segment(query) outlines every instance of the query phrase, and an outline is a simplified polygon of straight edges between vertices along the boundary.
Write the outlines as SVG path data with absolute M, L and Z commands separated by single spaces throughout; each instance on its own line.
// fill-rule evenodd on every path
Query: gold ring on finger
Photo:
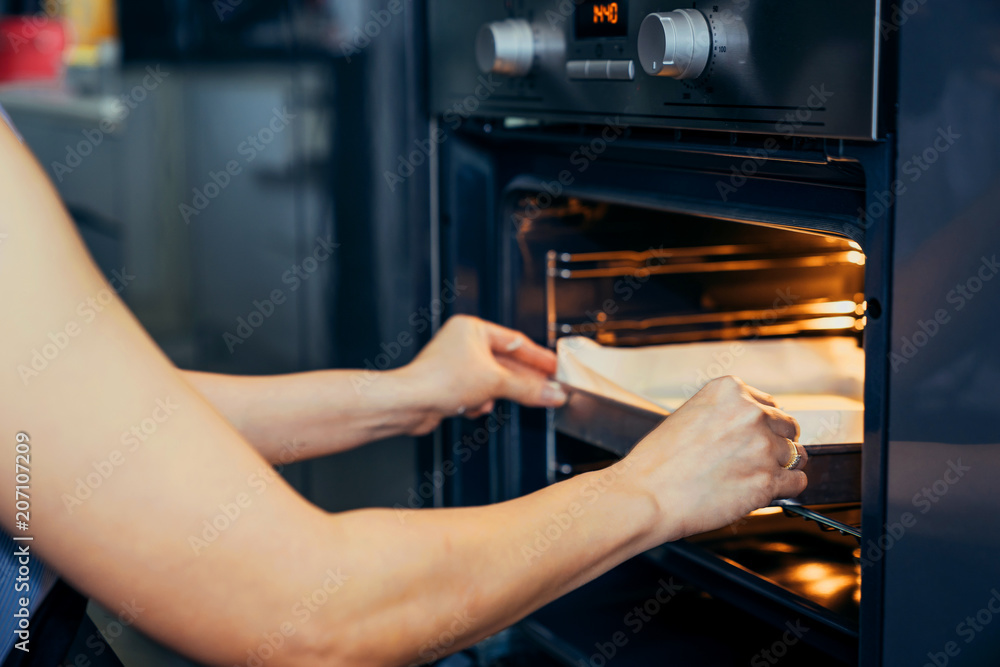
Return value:
M 802 455 L 798 445 L 790 439 L 785 438 L 791 448 L 791 452 L 792 456 L 788 463 L 781 467 L 787 470 L 795 470 L 802 459 Z

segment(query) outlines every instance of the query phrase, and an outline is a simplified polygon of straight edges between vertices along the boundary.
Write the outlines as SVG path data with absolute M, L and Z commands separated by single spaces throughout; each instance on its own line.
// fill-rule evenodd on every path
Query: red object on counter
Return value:
M 67 42 L 64 24 L 59 20 L 41 16 L 9 16 L 0 18 L 0 82 L 35 80 L 51 80 L 59 77 L 62 67 L 62 56 Z

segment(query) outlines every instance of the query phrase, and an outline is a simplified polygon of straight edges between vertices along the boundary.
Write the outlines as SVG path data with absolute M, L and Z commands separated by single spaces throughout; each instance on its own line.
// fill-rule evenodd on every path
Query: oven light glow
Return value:
M 818 331 L 827 330 L 842 330 L 853 329 L 857 320 L 852 316 L 846 316 L 844 317 L 826 317 L 809 320 L 803 324 L 803 329 Z
M 845 590 L 853 588 L 856 582 L 856 577 L 849 575 L 837 575 L 821 580 L 814 580 L 804 584 L 805 590 L 813 596 L 825 599 L 840 594 Z
M 848 314 L 856 312 L 857 304 L 853 301 L 845 301 L 830 302 L 825 304 L 816 304 L 815 312 L 825 314 Z
M 749 516 L 762 516 L 767 515 L 778 514 L 783 511 L 781 507 L 765 507 L 752 511 Z
M 866 261 L 865 255 L 863 253 L 856 251 L 851 251 L 847 253 L 847 261 L 855 264 L 860 266 L 864 266 Z

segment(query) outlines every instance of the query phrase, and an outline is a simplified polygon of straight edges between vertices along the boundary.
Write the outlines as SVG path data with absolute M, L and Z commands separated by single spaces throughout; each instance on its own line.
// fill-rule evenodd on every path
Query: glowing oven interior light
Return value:
M 857 320 L 853 317 L 826 317 L 824 318 L 818 318 L 804 323 L 804 328 L 812 330 L 840 330 L 853 329 Z
M 778 514 L 783 511 L 781 507 L 765 507 L 752 511 L 748 516 L 762 516 L 767 515 Z

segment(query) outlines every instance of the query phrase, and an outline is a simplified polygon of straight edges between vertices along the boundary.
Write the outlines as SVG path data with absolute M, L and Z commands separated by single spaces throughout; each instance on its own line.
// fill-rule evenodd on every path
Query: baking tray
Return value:
M 569 400 L 565 406 L 555 411 L 555 428 L 562 433 L 623 457 L 646 435 L 658 426 L 667 416 L 573 387 L 566 387 L 569 392 Z M 855 444 L 828 444 L 804 445 L 810 457 L 804 470 L 810 479 L 807 491 L 794 499 L 801 505 L 813 505 L 861 502 L 861 443 Z

